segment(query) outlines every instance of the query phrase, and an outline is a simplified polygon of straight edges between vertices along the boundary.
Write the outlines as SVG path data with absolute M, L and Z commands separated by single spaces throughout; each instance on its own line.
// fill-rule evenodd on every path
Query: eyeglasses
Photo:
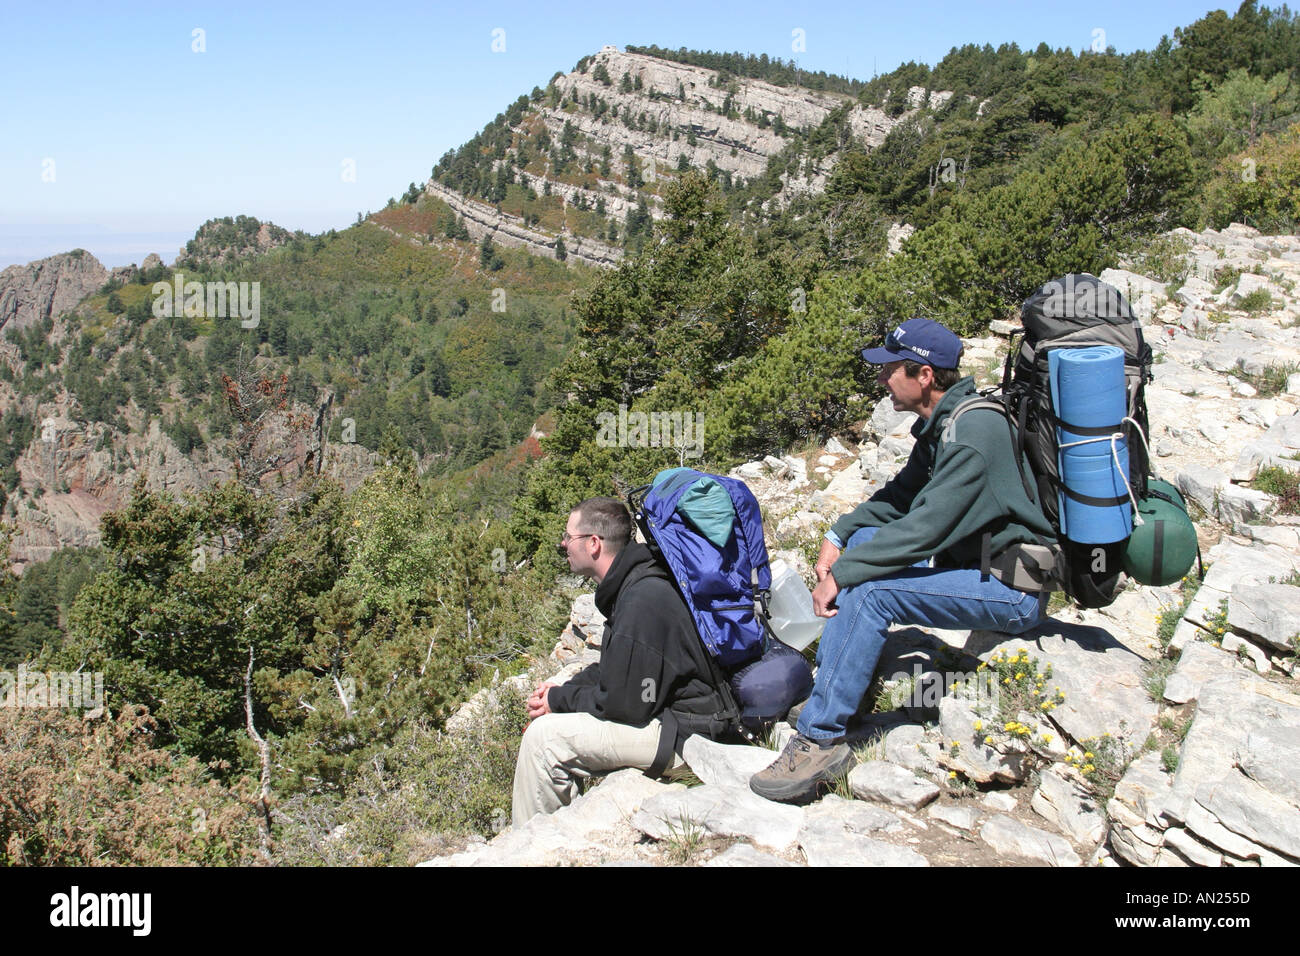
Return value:
M 560 544 L 567 545 L 570 541 L 587 537 L 604 537 L 596 533 L 586 534 L 571 535 L 567 530 L 563 533 Z

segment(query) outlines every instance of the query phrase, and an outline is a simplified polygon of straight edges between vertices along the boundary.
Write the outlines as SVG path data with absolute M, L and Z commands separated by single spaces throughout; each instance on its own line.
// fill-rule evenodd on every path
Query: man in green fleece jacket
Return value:
M 890 392 L 895 409 L 920 415 L 911 432 L 917 441 L 904 468 L 869 500 L 838 520 L 827 535 L 814 569 L 819 582 L 813 593 L 814 612 L 829 619 L 820 640 L 814 689 L 798 720 L 798 730 L 776 762 L 751 778 L 751 790 L 772 800 L 804 801 L 853 765 L 853 755 L 845 740 L 847 724 L 867 691 L 891 624 L 912 624 L 949 629 L 989 629 L 1019 634 L 1040 622 L 1048 592 L 1018 590 L 999 580 L 1001 562 L 993 560 L 1017 544 L 1033 544 L 1053 534 L 1039 507 L 1028 498 L 1019 468 L 1032 487 L 1033 479 L 1023 455 L 1017 459 L 1005 416 L 992 409 L 971 409 L 951 428 L 946 428 L 955 408 L 976 395 L 973 379 L 957 372 L 963 344 L 955 334 L 932 320 L 914 318 L 887 335 L 884 347 L 862 351 L 865 361 L 882 366 L 877 380 Z

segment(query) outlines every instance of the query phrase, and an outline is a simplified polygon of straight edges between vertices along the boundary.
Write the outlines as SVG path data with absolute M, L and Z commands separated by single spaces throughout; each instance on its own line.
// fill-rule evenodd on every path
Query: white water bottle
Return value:
M 771 627 L 778 639 L 791 648 L 801 651 L 819 637 L 825 621 L 814 614 L 811 594 L 801 576 L 779 558 L 771 564 L 772 584 L 768 606 Z

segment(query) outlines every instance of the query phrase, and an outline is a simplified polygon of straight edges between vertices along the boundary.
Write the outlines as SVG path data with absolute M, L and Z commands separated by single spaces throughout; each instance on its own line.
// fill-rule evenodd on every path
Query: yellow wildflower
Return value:
M 976 720 L 974 723 L 974 729 L 977 733 L 983 729 L 983 725 L 982 720 Z

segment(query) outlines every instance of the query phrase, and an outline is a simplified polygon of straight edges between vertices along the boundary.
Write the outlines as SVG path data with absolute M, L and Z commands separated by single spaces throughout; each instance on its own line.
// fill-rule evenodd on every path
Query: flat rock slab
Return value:
M 1300 587 L 1277 584 L 1250 585 L 1240 584 L 1233 588 L 1228 604 L 1228 621 L 1233 628 L 1250 634 L 1279 650 L 1293 650 L 1292 639 L 1300 636 Z
M 864 800 L 873 800 L 915 811 L 938 797 L 941 790 L 934 782 L 918 777 L 910 771 L 887 761 L 867 761 L 856 766 L 849 774 L 849 784 L 855 796 Z
M 977 716 L 972 702 L 964 696 L 947 696 L 940 702 L 940 726 L 945 742 L 957 741 L 960 745 L 955 754 L 950 748 L 940 752 L 940 763 L 979 783 L 999 782 L 1016 783 L 1028 775 L 1029 765 L 1024 753 L 1004 753 L 982 743 L 983 733 L 978 734 L 974 729 L 975 720 L 982 720 L 987 726 L 991 718 Z
M 818 494 L 818 499 L 824 506 L 853 507 L 854 502 L 859 504 L 872 494 L 872 483 L 870 478 L 856 464 L 838 473 Z
M 963 831 L 969 832 L 974 830 L 978 822 L 979 814 L 974 808 L 949 805 L 933 805 L 928 812 L 931 819 Z
M 630 818 L 631 825 L 657 840 L 668 839 L 690 824 L 700 828 L 710 835 L 743 838 L 759 846 L 782 851 L 794 845 L 804 817 L 804 809 L 763 799 L 745 787 L 706 785 L 669 793 L 663 793 L 644 802 Z
M 1017 809 L 1018 801 L 1009 793 L 994 791 L 985 794 L 982 800 L 984 805 L 993 810 L 1005 813 L 1011 812 Z
M 1156 719 L 1158 707 L 1150 699 L 1143 685 L 1145 661 L 1101 628 L 1076 625 L 1051 619 L 1037 629 L 1002 645 L 1010 654 L 1027 647 L 1030 657 L 1038 657 L 1040 670 L 1050 663 L 1054 674 L 1047 684 L 1048 693 L 1058 689 L 1065 694 L 1065 701 L 1050 712 L 1050 719 L 1077 742 L 1111 733 L 1136 749 L 1145 741 Z
M 1300 808 L 1300 732 L 1296 727 L 1278 724 L 1253 729 L 1248 732 L 1244 746 L 1237 750 L 1237 765 L 1242 772 L 1265 788 L 1294 805 Z
M 1163 851 L 1174 850 L 1190 864 L 1199 866 L 1212 867 L 1222 866 L 1224 859 L 1223 854 L 1208 847 L 1199 841 L 1185 829 L 1175 827 L 1164 831 Z
M 1177 704 L 1182 704 L 1196 699 L 1203 684 L 1218 677 L 1236 672 L 1245 674 L 1245 669 L 1235 655 L 1202 641 L 1194 641 L 1185 647 L 1174 670 L 1167 679 L 1164 694 L 1165 700 Z
M 1082 865 L 1082 861 L 1064 838 L 1029 826 L 1005 815 L 996 815 L 986 822 L 980 830 L 981 839 L 998 853 L 1014 855 L 1050 865 L 1074 867 Z
M 704 867 L 796 867 L 797 864 L 744 843 L 738 843 L 704 863 Z
M 1167 822 L 1186 826 L 1200 838 L 1240 858 L 1283 855 L 1300 859 L 1300 811 L 1290 799 L 1297 785 L 1293 741 L 1300 740 L 1300 697 L 1269 681 L 1231 674 L 1208 682 L 1201 689 L 1197 711 L 1182 748 L 1180 764 L 1161 814 Z
M 1054 767 L 1041 774 L 1039 787 L 1031 799 L 1031 807 L 1042 817 L 1077 844 L 1090 847 L 1102 842 L 1107 831 L 1106 819 L 1093 795 L 1065 773 Z
M 1300 567 L 1300 556 L 1283 548 L 1260 542 L 1247 546 L 1224 540 L 1205 555 L 1205 563 L 1210 566 L 1200 587 L 1189 605 L 1170 642 L 1170 648 L 1181 650 L 1191 642 L 1204 636 L 1205 631 L 1196 625 L 1217 614 L 1222 600 L 1228 599 L 1237 586 L 1261 585 L 1285 578 Z
M 551 815 L 550 819 L 565 834 L 576 839 L 589 838 L 592 834 L 611 829 L 625 822 L 646 800 L 684 790 L 680 784 L 668 784 L 646 777 L 642 771 L 628 768 L 609 775 L 598 785 L 577 799 L 569 806 Z
M 922 726 L 915 724 L 908 724 L 896 728 L 888 733 L 885 739 L 885 755 L 887 760 L 910 771 L 931 774 L 939 771 L 938 759 L 939 747 L 937 742 L 931 739 Z
M 897 817 L 884 810 L 832 796 L 808 808 L 803 825 L 798 834 L 798 841 L 810 866 L 929 866 L 928 861 L 914 850 L 877 839 L 873 834 L 901 832 L 905 826 Z
M 1289 858 L 1300 865 L 1300 809 L 1269 791 L 1241 773 L 1233 772 L 1217 781 L 1200 785 L 1195 793 L 1195 801 L 1216 817 L 1227 829 Z
M 1171 587 L 1143 587 L 1129 587 L 1109 606 L 1096 611 L 1101 620 L 1095 622 L 1126 647 L 1144 658 L 1151 658 L 1156 650 L 1152 645 L 1154 632 L 1153 622 L 1156 616 L 1178 601 L 1178 596 Z
M 1282 766 L 1291 749 L 1280 750 L 1271 758 L 1266 747 L 1276 733 L 1300 740 L 1300 697 L 1285 691 L 1277 684 L 1243 675 L 1230 675 L 1212 680 L 1202 686 L 1195 718 L 1185 740 L 1173 787 L 1164 807 L 1164 816 L 1178 823 L 1185 823 L 1200 788 L 1240 772 L 1236 766 L 1245 754 L 1253 754 L 1246 759 L 1266 779 L 1270 778 L 1259 768 L 1266 763 L 1280 775 L 1290 776 L 1291 771 Z M 1249 744 L 1253 734 L 1258 742 L 1253 753 Z
M 750 777 L 769 766 L 780 755 L 777 751 L 755 746 L 721 744 L 698 735 L 693 735 L 685 741 L 682 752 L 683 759 L 700 780 L 707 784 L 748 788 Z
M 867 835 L 901 834 L 907 832 L 907 824 L 897 814 L 886 809 L 856 800 L 849 800 L 834 794 L 829 794 L 805 809 L 805 825 L 826 818 L 834 818 L 838 825 L 852 832 Z
M 625 828 L 628 819 L 645 800 L 685 791 L 681 784 L 665 784 L 647 777 L 639 770 L 625 769 L 610 775 L 599 785 L 551 815 L 538 814 L 521 826 L 508 829 L 486 844 L 455 855 L 430 862 L 435 865 L 462 866 L 544 866 L 581 859 L 604 863 L 597 856 L 637 858 L 629 846 L 617 847 L 618 841 L 600 841 L 599 836 Z
M 1145 826 L 1162 827 L 1161 815 L 1164 804 L 1171 791 L 1173 777 L 1164 771 L 1160 753 L 1152 752 L 1141 756 L 1131 762 L 1116 787 L 1113 795 L 1107 806 L 1108 814 L 1113 822 L 1131 828 Z

